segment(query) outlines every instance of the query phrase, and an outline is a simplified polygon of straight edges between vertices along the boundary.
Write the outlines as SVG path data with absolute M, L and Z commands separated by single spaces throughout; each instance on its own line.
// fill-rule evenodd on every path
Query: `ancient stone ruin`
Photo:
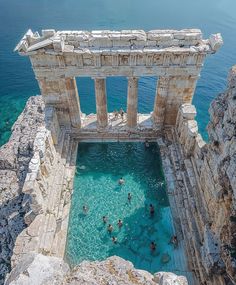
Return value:
M 95 129 L 108 135 L 117 129 L 111 122 L 107 109 L 106 86 L 106 77 L 113 76 L 126 76 L 128 80 L 127 101 L 127 121 L 126 125 L 130 130 L 137 128 L 138 133 L 147 128 L 151 134 L 154 129 L 159 129 L 166 125 L 175 125 L 179 106 L 184 103 L 191 103 L 197 81 L 205 58 L 207 54 L 215 53 L 222 44 L 222 40 L 220 34 L 212 35 L 209 40 L 203 40 L 201 31 L 196 29 L 180 30 L 156 30 L 145 32 L 141 30 L 123 31 L 94 31 L 90 32 L 84 31 L 67 31 L 43 30 L 42 36 L 29 30 L 22 39 L 15 49 L 22 55 L 30 56 L 31 63 L 45 103 L 46 109 L 50 109 L 50 113 L 53 118 L 54 128 L 53 136 L 56 142 L 57 124 L 69 127 L 80 136 L 91 130 L 91 121 L 96 120 Z M 138 80 L 140 76 L 158 76 L 158 84 L 156 90 L 156 97 L 152 115 L 138 115 L 137 108 L 137 103 Z M 95 83 L 96 105 L 96 118 L 87 118 L 82 115 L 75 78 L 80 76 L 92 77 Z
M 42 30 L 42 36 L 29 30 L 15 48 L 20 54 L 29 56 L 43 96 L 31 97 L 22 113 L 13 127 L 10 141 L 0 149 L 0 192 L 2 206 L 0 212 L 1 218 L 1 255 L 2 281 L 8 271 L 12 270 L 6 280 L 6 284 L 52 284 L 52 279 L 58 284 L 100 284 L 100 276 L 104 276 L 104 280 L 110 284 L 187 284 L 186 278 L 169 273 L 158 273 L 153 276 L 147 272 L 133 269 L 132 264 L 117 257 L 112 257 L 102 262 L 84 262 L 72 271 L 63 259 L 65 250 L 66 238 L 78 141 L 133 141 L 149 139 L 158 143 L 160 150 L 175 227 L 180 243 L 184 246 L 188 261 L 189 270 L 195 274 L 193 280 L 189 280 L 189 284 L 219 285 L 236 284 L 236 216 L 235 212 L 236 182 L 236 67 L 232 68 L 229 74 L 227 90 L 213 101 L 210 109 L 211 119 L 208 126 L 209 142 L 205 143 L 198 131 L 195 108 L 191 103 L 197 81 L 206 55 L 215 53 L 223 43 L 220 34 L 213 35 L 204 41 L 200 29 L 178 30 L 157 30 L 146 32 L 141 30 L 125 31 L 66 31 Z M 122 76 L 128 77 L 127 104 L 127 114 L 124 121 L 118 123 L 107 111 L 106 92 L 106 76 Z M 158 76 L 154 107 L 152 114 L 138 114 L 137 107 L 138 80 L 140 76 Z M 90 76 L 95 80 L 96 114 L 86 115 L 81 112 L 75 77 Z

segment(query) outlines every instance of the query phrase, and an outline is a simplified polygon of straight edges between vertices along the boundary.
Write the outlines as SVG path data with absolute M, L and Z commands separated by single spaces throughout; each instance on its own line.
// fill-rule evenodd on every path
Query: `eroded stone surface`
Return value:
M 188 285 L 186 278 L 182 276 L 178 276 L 172 273 L 161 272 L 153 275 L 146 271 L 135 269 L 132 263 L 125 260 L 119 257 L 115 256 L 109 258 L 104 261 L 98 262 L 89 262 L 85 261 L 70 271 L 68 266 L 62 259 L 53 257 L 47 257 L 43 255 L 31 253 L 26 255 L 11 272 L 5 284 L 6 285 L 47 285 L 51 284 L 60 285 L 130 285 Z
M 212 103 L 210 109 L 211 120 L 208 126 L 209 140 L 208 145 L 203 141 L 197 129 L 197 123 L 193 119 L 196 114 L 195 108 L 190 105 L 186 105 L 182 106 L 179 112 L 176 128 L 177 137 L 182 149 L 183 158 L 187 173 L 189 182 L 194 191 L 190 189 L 187 198 L 189 200 L 187 213 L 187 219 L 195 222 L 190 222 L 189 230 L 194 232 L 193 238 L 194 252 L 190 249 L 197 257 L 202 265 L 202 279 L 208 279 L 217 284 L 236 284 L 236 278 L 236 202 L 236 127 L 236 68 L 234 65 L 229 74 L 227 90 L 216 98 Z M 201 254 L 196 255 L 196 250 Z
M 223 42 L 220 34 L 211 35 L 209 39 L 203 40 L 201 31 L 197 29 L 169 30 L 153 30 L 146 32 L 142 30 L 102 31 L 58 31 L 50 30 L 42 30 L 42 35 L 28 30 L 15 49 L 19 54 L 29 56 L 47 108 L 53 107 L 59 124 L 79 130 L 81 126 L 81 113 L 78 92 L 76 85 L 75 77 L 81 76 L 92 77 L 95 82 L 97 125 L 98 130 L 106 128 L 108 123 L 106 92 L 106 76 L 128 76 L 127 105 L 127 127 L 135 130 L 137 126 L 138 84 L 138 77 L 143 76 L 159 76 L 153 115 L 153 122 L 161 128 L 164 125 L 175 125 L 179 106 L 184 103 L 191 103 L 198 78 L 206 55 L 214 53 L 220 48 Z
M 41 97 L 31 97 L 27 103 L 24 110 L 12 128 L 12 134 L 8 142 L 0 148 L 0 219 L 0 285 L 3 282 L 5 275 L 10 269 L 10 261 L 13 251 L 14 244 L 17 237 L 26 226 L 24 219 L 24 215 L 29 211 L 28 205 L 23 203 L 24 198 L 24 194 L 22 191 L 25 179 L 27 175 L 29 163 L 34 154 L 33 146 L 39 127 L 43 125 L 44 117 L 44 105 Z

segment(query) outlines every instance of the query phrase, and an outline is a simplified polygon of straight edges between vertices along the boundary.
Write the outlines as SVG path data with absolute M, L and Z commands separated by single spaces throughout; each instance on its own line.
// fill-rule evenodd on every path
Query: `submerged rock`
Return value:
M 169 254 L 168 253 L 164 253 L 161 257 L 161 262 L 164 264 L 169 262 L 171 258 Z

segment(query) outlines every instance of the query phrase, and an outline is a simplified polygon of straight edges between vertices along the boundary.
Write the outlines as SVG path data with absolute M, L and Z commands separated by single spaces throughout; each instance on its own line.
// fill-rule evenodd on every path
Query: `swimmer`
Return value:
M 109 234 L 111 234 L 113 230 L 113 226 L 110 224 L 109 223 L 107 230 Z
M 149 207 L 150 215 L 153 216 L 155 212 L 155 211 L 154 207 L 151 203 Z
M 149 147 L 149 143 L 148 140 L 145 140 L 145 147 L 148 148 Z
M 125 182 L 125 180 L 121 177 L 118 182 L 120 184 L 118 185 L 123 185 Z
M 112 239 L 112 241 L 115 245 L 117 242 L 117 238 L 113 236 Z
M 108 219 L 106 216 L 102 216 L 104 217 L 101 219 L 103 219 L 103 223 L 106 224 Z
M 123 225 L 123 223 L 121 219 L 119 219 L 117 224 L 120 229 Z
M 88 213 L 88 208 L 85 204 L 83 207 L 83 211 L 85 215 L 86 214 Z
M 153 240 L 150 245 L 150 249 L 152 253 L 153 252 L 156 250 L 156 244 Z
M 128 200 L 130 204 L 131 202 L 132 197 L 131 193 L 128 193 Z
M 173 244 L 175 249 L 176 248 L 178 247 L 178 240 L 176 235 L 172 236 L 172 237 L 169 243 Z

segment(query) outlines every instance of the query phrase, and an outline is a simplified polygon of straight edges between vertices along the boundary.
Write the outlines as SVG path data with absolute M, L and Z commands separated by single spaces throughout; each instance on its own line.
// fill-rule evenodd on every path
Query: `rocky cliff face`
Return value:
M 2 284 L 6 274 L 10 269 L 10 261 L 15 241 L 19 234 L 25 227 L 24 217 L 28 210 L 28 205 L 23 203 L 24 195 L 22 189 L 28 169 L 28 165 L 33 155 L 33 143 L 39 127 L 44 123 L 44 105 L 41 97 L 31 97 L 27 103 L 24 110 L 12 128 L 12 135 L 8 143 L 0 148 L 0 284 Z
M 236 284 L 236 65 L 230 70 L 228 82 L 227 90 L 216 98 L 211 104 L 210 111 L 211 118 L 208 127 L 209 139 L 209 143 L 205 143 L 198 132 L 197 124 L 194 118 L 196 114 L 195 108 L 189 104 L 181 106 L 178 117 L 176 129 L 178 140 L 181 146 L 189 181 L 193 190 L 191 199 L 189 198 L 189 211 L 192 217 L 188 217 L 195 228 L 195 235 L 193 239 L 195 241 L 195 255 L 198 256 L 200 267 L 195 271 L 199 271 L 202 279 L 212 283 L 205 284 Z
M 176 275 L 172 273 L 160 272 L 153 275 L 146 271 L 135 269 L 132 263 L 125 260 L 119 257 L 115 256 L 109 258 L 104 261 L 98 262 L 90 262 L 84 261 L 78 266 L 70 270 L 69 267 L 62 259 L 54 257 L 50 257 L 39 254 L 29 253 L 18 264 L 10 274 L 5 284 L 6 285 L 53 285 L 51 284 L 60 285 L 129 285 L 187 285 L 187 281 L 185 277 Z
M 213 198 L 210 199 L 208 204 L 209 218 L 209 227 L 216 237 L 220 242 L 220 255 L 224 264 L 225 269 L 229 276 L 236 282 L 236 66 L 234 66 L 229 73 L 228 83 L 228 87 L 226 91 L 215 99 L 211 105 L 210 111 L 211 119 L 208 128 L 210 143 L 207 147 L 206 160 L 208 163 L 211 170 L 212 179 L 207 183 L 207 187 L 213 190 Z

